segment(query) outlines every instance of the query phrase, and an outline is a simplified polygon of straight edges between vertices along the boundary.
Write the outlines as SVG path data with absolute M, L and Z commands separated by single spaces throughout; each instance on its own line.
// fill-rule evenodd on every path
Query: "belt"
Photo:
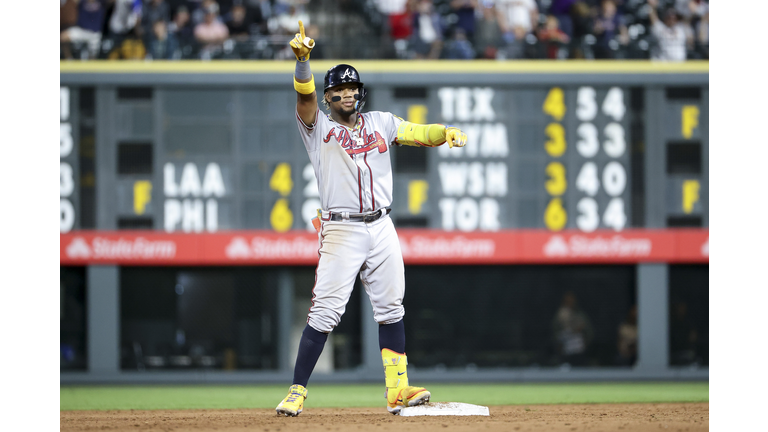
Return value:
M 322 221 L 344 221 L 363 222 L 370 223 L 375 221 L 391 212 L 391 208 L 387 207 L 375 211 L 367 213 L 329 212 L 322 211 Z M 328 217 L 325 216 L 327 212 Z

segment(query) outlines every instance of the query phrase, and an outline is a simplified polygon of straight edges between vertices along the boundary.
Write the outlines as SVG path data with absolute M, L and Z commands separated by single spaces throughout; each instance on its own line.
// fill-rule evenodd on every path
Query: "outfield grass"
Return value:
M 432 402 L 455 401 L 489 406 L 502 405 L 593 403 L 703 402 L 709 401 L 709 382 L 657 383 L 584 383 L 562 384 L 430 384 L 425 386 L 432 392 Z M 273 408 L 287 395 L 287 386 L 278 385 L 222 386 L 218 385 L 202 386 L 160 386 L 60 386 L 60 410 L 197 409 Z M 384 385 L 362 384 L 358 385 L 313 385 L 309 387 L 308 407 L 378 407 L 384 405 Z

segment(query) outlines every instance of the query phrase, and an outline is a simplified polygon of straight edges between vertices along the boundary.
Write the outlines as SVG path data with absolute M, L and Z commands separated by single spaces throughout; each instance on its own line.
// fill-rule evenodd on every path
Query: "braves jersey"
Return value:
M 316 175 L 320 198 L 323 210 L 337 212 L 363 213 L 377 210 L 392 205 L 393 180 L 389 149 L 396 139 L 398 126 L 404 120 L 389 113 L 376 111 L 363 113 L 359 113 L 357 123 L 354 128 L 349 128 L 334 121 L 330 116 L 324 114 L 318 109 L 314 125 L 305 125 L 296 111 L 298 128 Z

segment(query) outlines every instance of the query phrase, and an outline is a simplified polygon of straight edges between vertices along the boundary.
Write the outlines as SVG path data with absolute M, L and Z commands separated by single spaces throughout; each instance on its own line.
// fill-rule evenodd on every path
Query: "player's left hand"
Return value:
M 449 125 L 446 129 L 446 141 L 450 148 L 457 147 L 463 147 L 467 142 L 467 135 L 458 128 Z
M 311 52 L 315 45 L 315 41 L 305 35 L 305 29 L 302 21 L 300 19 L 299 23 L 300 33 L 297 33 L 294 38 L 289 43 L 298 61 L 304 62 L 308 60 Z

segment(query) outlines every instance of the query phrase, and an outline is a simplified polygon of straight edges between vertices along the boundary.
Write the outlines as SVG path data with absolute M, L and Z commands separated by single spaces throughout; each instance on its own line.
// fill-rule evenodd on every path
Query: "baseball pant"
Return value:
M 371 223 L 324 221 L 319 234 L 320 246 L 318 264 L 312 302 L 307 322 L 314 329 L 323 332 L 330 332 L 340 322 L 353 288 L 355 277 L 359 275 L 372 304 L 375 321 L 381 324 L 389 324 L 399 321 L 404 315 L 404 308 L 402 304 L 405 288 L 404 267 L 400 246 L 396 231 L 388 214 Z

